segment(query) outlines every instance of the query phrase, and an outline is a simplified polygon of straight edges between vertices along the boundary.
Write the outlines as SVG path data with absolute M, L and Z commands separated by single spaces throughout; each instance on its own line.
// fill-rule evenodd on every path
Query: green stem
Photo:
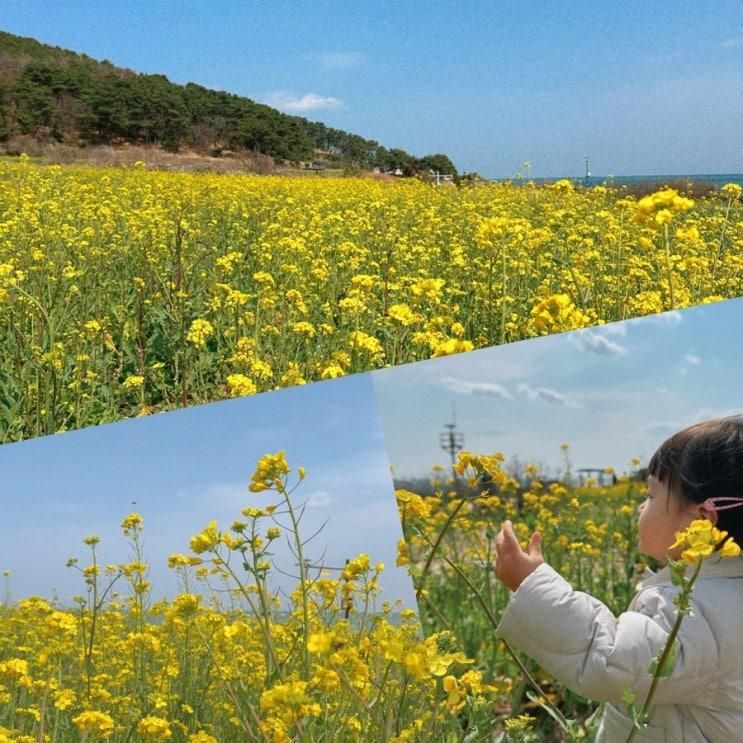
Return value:
M 466 499 L 462 499 L 460 502 L 450 514 L 441 531 L 438 535 L 433 545 L 423 569 L 416 592 L 416 601 L 419 601 L 422 593 L 424 582 L 429 572 L 434 557 L 443 539 L 443 537 L 459 511 L 466 502 Z
M 548 698 L 543 690 L 532 676 L 505 639 L 500 638 L 508 652 L 521 671 L 540 696 L 544 700 L 546 705 L 552 709 L 564 730 L 568 731 L 569 725 L 567 720 Z M 494 630 L 498 630 L 498 624 L 490 609 L 481 594 L 460 568 L 444 556 L 444 560 L 460 575 L 482 607 Z
M 651 703 L 652 698 L 662 674 L 666 660 L 671 652 L 677 636 L 684 616 L 683 612 L 679 611 L 673 627 L 658 662 L 649 691 L 641 711 L 639 715 L 639 719 L 644 722 Z M 696 569 L 690 581 L 683 590 L 688 596 L 700 571 L 703 560 L 701 558 L 697 563 Z M 635 736 L 639 728 L 635 725 L 625 743 L 631 743 Z

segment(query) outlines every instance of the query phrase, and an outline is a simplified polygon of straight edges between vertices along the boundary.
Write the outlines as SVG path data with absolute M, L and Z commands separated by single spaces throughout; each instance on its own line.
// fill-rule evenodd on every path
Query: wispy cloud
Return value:
M 681 429 L 684 426 L 677 422 L 667 421 L 658 421 L 656 422 L 647 424 L 641 427 L 640 430 L 654 437 L 667 437 L 668 435 Z
M 662 313 L 648 317 L 647 319 L 652 322 L 671 327 L 681 324 L 683 320 L 682 314 L 678 311 L 675 310 Z
M 698 410 L 692 417 L 694 421 L 701 421 L 732 416 L 737 416 L 743 414 L 743 409 L 739 407 L 735 408 L 732 407 L 728 408 L 703 408 Z
M 332 52 L 319 55 L 318 60 L 323 68 L 331 70 L 343 70 L 352 68 L 358 66 L 362 62 L 364 58 L 362 54 L 357 52 Z
M 694 354 L 688 353 L 685 354 L 683 362 L 679 365 L 678 369 L 678 373 L 682 375 L 686 375 L 690 366 L 697 366 L 702 363 L 702 359 Z
M 534 388 L 524 382 L 517 387 L 519 392 L 531 400 L 543 400 L 554 404 L 575 406 L 575 403 L 570 402 L 564 395 L 554 390 L 543 387 Z
M 743 409 L 739 408 L 701 408 L 694 413 L 675 420 L 671 420 L 659 421 L 643 425 L 638 430 L 639 434 L 645 434 L 654 439 L 663 440 L 693 424 L 714 419 L 723 418 L 731 416 L 743 414 Z
M 449 377 L 445 377 L 441 379 L 441 384 L 450 391 L 462 394 L 477 395 L 503 398 L 501 399 L 514 400 L 513 396 L 502 386 L 496 383 L 486 383 L 470 382 Z
M 721 43 L 721 47 L 729 49 L 743 46 L 743 36 L 739 36 L 735 37 L 731 37 L 725 40 Z
M 569 335 L 570 340 L 582 350 L 588 352 L 604 356 L 618 356 L 626 353 L 626 349 L 622 346 L 615 342 L 611 341 L 602 335 L 593 331 L 587 330 L 583 330 Z
M 616 335 L 624 337 L 627 335 L 627 323 L 623 321 L 605 324 L 601 329 L 604 335 Z
M 323 507 L 329 505 L 333 499 L 331 495 L 326 491 L 322 490 L 310 494 L 307 499 L 307 505 L 310 507 Z
M 285 112 L 298 113 L 318 110 L 337 109 L 343 107 L 343 101 L 337 98 L 328 96 L 323 96 L 310 92 L 301 96 L 287 91 L 274 91 L 267 94 L 265 100 L 266 104 Z

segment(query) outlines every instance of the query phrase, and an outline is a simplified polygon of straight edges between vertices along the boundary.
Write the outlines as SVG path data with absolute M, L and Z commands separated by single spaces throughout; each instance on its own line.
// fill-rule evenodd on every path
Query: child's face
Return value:
M 640 516 L 638 522 L 640 552 L 665 563 L 669 554 L 672 559 L 679 559 L 681 549 L 669 550 L 670 545 L 674 543 L 676 532 L 682 531 L 695 519 L 700 518 L 699 507 L 695 504 L 682 502 L 668 493 L 667 483 L 662 483 L 651 474 L 648 478 L 648 494 L 646 499 L 639 507 Z

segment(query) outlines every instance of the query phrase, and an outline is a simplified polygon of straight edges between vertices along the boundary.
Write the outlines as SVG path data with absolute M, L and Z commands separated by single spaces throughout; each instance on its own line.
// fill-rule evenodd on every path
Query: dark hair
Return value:
M 659 447 L 650 460 L 647 471 L 661 482 L 667 482 L 670 494 L 693 503 L 702 503 L 709 497 L 743 497 L 743 415 L 735 415 L 694 424 L 671 436 Z M 743 545 L 743 504 L 735 508 L 719 511 L 717 527 L 726 531 L 738 544 Z

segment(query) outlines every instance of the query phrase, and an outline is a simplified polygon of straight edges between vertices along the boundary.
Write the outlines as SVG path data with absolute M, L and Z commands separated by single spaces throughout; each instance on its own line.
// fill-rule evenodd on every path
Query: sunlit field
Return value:
M 510 516 L 523 539 L 536 527 L 544 533 L 544 557 L 576 587 L 593 593 L 618 613 L 629 602 L 638 561 L 634 513 L 642 485 L 625 477 L 612 486 L 548 484 L 529 466 L 522 483 L 504 475 L 498 457 L 460 456 L 462 474 L 451 482 L 438 471 L 426 496 L 399 489 L 396 496 L 406 538 L 399 543 L 397 565 L 407 565 L 419 593 L 420 612 L 379 597 L 378 577 L 386 567 L 361 553 L 341 568 L 321 570 L 306 561 L 297 499 L 305 471 L 289 467 L 283 452 L 265 455 L 258 463 L 249 490 L 275 493 L 274 505 L 246 506 L 229 527 L 212 522 L 184 543 L 185 552 L 169 557 L 169 565 L 180 577 L 182 592 L 171 598 L 154 602 L 144 546 L 145 524 L 135 512 L 120 523 L 132 555 L 126 564 L 107 564 L 105 544 L 91 534 L 67 566 L 80 573 L 80 594 L 70 603 L 36 596 L 12 600 L 12 575 L 6 575 L 6 594 L 0 613 L 0 741 L 71 743 L 75 741 L 166 741 L 196 743 L 319 741 L 442 741 L 543 740 L 554 733 L 554 722 L 535 700 L 538 694 L 551 701 L 567 719 L 584 720 L 592 706 L 543 675 L 529 660 L 520 668 L 493 632 L 509 594 L 493 577 L 494 536 L 503 518 Z M 297 560 L 295 589 L 284 598 L 273 587 L 273 553 L 285 539 Z
M 563 446 L 567 467 L 560 479 L 547 481 L 534 466 L 526 466 L 516 479 L 505 472 L 501 455 L 478 456 L 464 452 L 460 453 L 457 478 L 437 467 L 426 495 L 399 488 L 396 494 L 405 536 L 399 545 L 399 563 L 408 565 L 416 586 L 424 634 L 451 631 L 459 649 L 483 674 L 484 682 L 497 689 L 488 715 L 478 716 L 464 695 L 460 701 L 463 717 L 475 717 L 480 730 L 503 730 L 504 723 L 511 731 L 509 740 L 567 740 L 552 716 L 542 707 L 546 699 L 566 721 L 574 721 L 580 729 L 596 705 L 576 695 L 541 671 L 534 662 L 517 652 L 521 667 L 494 631 L 511 593 L 494 577 L 495 537 L 505 519 L 511 519 L 524 549 L 533 530 L 542 531 L 544 559 L 576 588 L 597 597 L 617 615 L 627 608 L 643 565 L 637 549 L 637 506 L 647 487 L 632 476 L 615 477 L 610 469 L 600 479 L 612 484 L 600 485 L 592 479 L 579 486 L 571 483 L 567 445 Z
M 727 185 L 713 196 L 695 201 L 669 188 L 639 200 L 603 186 L 583 191 L 564 180 L 550 186 L 491 184 L 441 188 L 413 180 L 389 183 L 363 179 L 315 179 L 149 172 L 142 167 L 107 169 L 32 165 L 23 155 L 20 162 L 0 165 L 0 441 L 7 442 L 240 395 L 244 395 L 730 297 L 743 294 L 743 215 L 739 186 Z
M 378 577 L 385 568 L 364 553 L 350 559 L 341 570 L 322 570 L 306 562 L 304 550 L 309 538 L 300 532 L 301 509 L 296 491 L 305 475 L 301 467 L 291 470 L 282 451 L 261 457 L 249 485 L 252 493 L 273 492 L 274 505 L 250 506 L 251 493 L 246 492 L 246 506 L 230 526 L 212 522 L 184 543 L 185 553 L 171 555 L 168 565 L 179 574 L 183 590 L 171 599 L 154 602 L 144 550 L 145 524 L 135 512 L 120 523 L 132 557 L 125 564 L 106 564 L 106 546 L 94 534 L 84 538 L 83 558 L 71 558 L 67 567 L 80 572 L 80 593 L 70 606 L 37 596 L 14 601 L 7 594 L 0 610 L 0 741 L 75 743 L 79 741 L 225 743 L 233 742 L 462 740 L 458 701 L 466 691 L 478 709 L 490 706 L 487 698 L 493 691 L 459 651 L 453 638 L 445 632 L 423 638 L 415 609 L 379 599 Z M 272 556 L 286 539 L 297 560 L 296 588 L 284 598 L 272 586 L 275 568 Z M 5 575 L 9 595 L 13 576 Z

